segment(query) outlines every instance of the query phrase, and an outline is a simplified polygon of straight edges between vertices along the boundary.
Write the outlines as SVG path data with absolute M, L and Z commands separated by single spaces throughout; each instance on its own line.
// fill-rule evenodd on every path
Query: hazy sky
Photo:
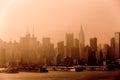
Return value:
M 34 33 L 38 39 L 40 42 L 43 37 L 51 37 L 51 41 L 56 43 L 62 40 L 65 40 L 65 34 L 68 33 L 74 33 L 74 37 L 77 38 L 79 33 L 81 24 L 83 25 L 83 27 L 85 34 L 85 38 L 87 45 L 89 42 L 89 38 L 93 37 L 97 37 L 98 39 L 98 43 L 109 43 L 110 38 L 114 36 L 114 32 L 120 31 L 120 0 L 0 0 L 0 38 L 3 40 L 7 41 L 11 40 L 15 40 L 19 41 L 20 36 L 24 36 L 26 33 L 27 32 L 33 33 L 33 25 L 34 27 Z

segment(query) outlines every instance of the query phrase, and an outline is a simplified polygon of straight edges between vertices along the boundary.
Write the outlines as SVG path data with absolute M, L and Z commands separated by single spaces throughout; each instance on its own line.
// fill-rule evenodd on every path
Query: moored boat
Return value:
M 40 67 L 39 70 L 39 72 L 48 72 L 47 68 L 43 67 Z
M 84 69 L 80 67 L 76 67 L 75 70 L 75 72 L 79 72 L 84 70 Z
M 57 67 L 52 70 L 59 71 L 64 71 L 75 72 L 79 72 L 83 71 L 83 68 L 79 67 Z

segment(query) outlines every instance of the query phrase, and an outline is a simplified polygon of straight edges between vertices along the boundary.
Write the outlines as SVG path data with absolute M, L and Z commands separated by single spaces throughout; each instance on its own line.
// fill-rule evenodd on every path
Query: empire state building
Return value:
M 81 29 L 79 35 L 79 47 L 80 57 L 80 61 L 83 57 L 83 53 L 84 55 L 83 50 L 83 49 L 85 45 L 85 41 L 84 32 L 81 24 Z

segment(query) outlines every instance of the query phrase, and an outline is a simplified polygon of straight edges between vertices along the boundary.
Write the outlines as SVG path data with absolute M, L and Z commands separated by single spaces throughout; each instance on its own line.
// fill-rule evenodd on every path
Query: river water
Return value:
M 50 71 L 47 73 L 42 73 L 26 72 L 20 72 L 15 74 L 7 73 L 0 73 L 0 80 L 120 80 L 120 70 L 117 70 L 113 71 L 91 71 L 75 72 L 62 72 L 54 71 Z

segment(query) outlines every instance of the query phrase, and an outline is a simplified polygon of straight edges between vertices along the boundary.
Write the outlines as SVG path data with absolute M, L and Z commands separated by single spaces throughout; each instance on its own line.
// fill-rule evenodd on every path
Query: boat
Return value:
M 75 72 L 79 72 L 83 71 L 83 68 L 79 67 L 70 67 L 69 66 L 68 71 Z
M 83 71 L 83 68 L 79 67 L 57 67 L 52 70 L 59 71 L 64 71 L 75 72 L 79 72 Z
M 76 67 L 75 70 L 75 72 L 80 72 L 84 70 L 84 69 L 80 67 Z
M 39 70 L 39 72 L 48 72 L 47 68 L 43 67 L 40 67 Z

